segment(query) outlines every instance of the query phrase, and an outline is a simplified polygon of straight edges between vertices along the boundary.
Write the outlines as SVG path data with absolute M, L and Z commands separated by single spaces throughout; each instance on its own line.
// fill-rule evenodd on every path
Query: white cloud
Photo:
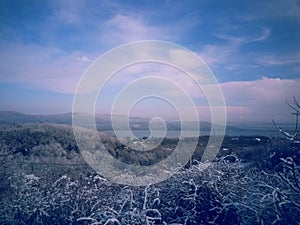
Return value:
M 68 93 L 74 93 L 76 87 L 79 80 L 88 64 L 88 60 L 93 57 L 79 52 L 75 52 L 67 55 L 55 48 L 34 46 L 18 45 L 7 43 L 2 43 L 1 53 L 6 56 L 1 60 L 0 65 L 1 71 L 0 82 L 7 82 L 22 83 L 26 86 L 50 90 L 57 92 Z M 236 81 L 221 83 L 220 86 L 222 88 L 227 106 L 228 117 L 229 121 L 243 120 L 254 121 L 269 121 L 273 118 L 279 121 L 285 121 L 292 120 L 289 107 L 284 103 L 285 99 L 294 96 L 298 99 L 300 99 L 299 91 L 300 83 L 299 79 L 292 80 L 276 78 L 271 78 L 263 77 L 262 79 L 251 81 Z M 112 87 L 119 86 L 138 78 L 141 73 L 146 76 L 162 76 L 175 82 L 190 94 L 192 98 L 200 100 L 205 99 L 202 92 L 187 76 L 175 69 L 164 65 L 160 66 L 152 64 L 145 65 L 139 64 L 128 68 L 121 77 L 115 79 L 111 82 Z M 210 118 L 204 115 L 209 113 L 209 109 L 198 102 L 198 108 L 201 118 Z M 166 90 L 170 96 L 176 96 L 176 91 L 170 90 Z
M 266 27 L 262 27 L 261 29 L 260 27 L 260 34 L 257 35 L 257 34 L 245 36 L 246 35 L 239 36 L 237 35 L 235 36 L 222 33 L 216 34 L 216 37 L 221 38 L 219 39 L 225 40 L 230 42 L 234 45 L 236 46 L 248 43 L 255 42 L 263 41 L 267 39 L 270 35 L 271 33 L 271 29 Z M 236 29 L 238 29 L 237 27 Z
M 262 28 L 261 34 L 257 37 L 255 37 L 250 41 L 254 42 L 263 41 L 267 39 L 269 37 L 271 33 L 271 29 L 269 28 L 263 27 L 265 28 Z
M 133 15 L 117 14 L 111 19 L 105 22 L 103 29 L 102 28 L 103 32 L 101 36 L 101 40 L 105 43 L 122 44 L 129 42 L 144 40 L 155 39 L 163 39 L 167 35 L 166 30 L 158 27 L 155 27 L 145 22 L 144 18 L 139 15 Z
M 228 108 L 229 120 L 235 120 L 240 117 L 247 120 L 254 121 L 269 121 L 273 118 L 283 121 L 291 120 L 289 107 L 285 103 L 285 99 L 288 99 L 294 96 L 300 100 L 299 90 L 300 84 L 300 79 L 292 80 L 262 77 L 262 79 L 253 81 L 241 81 L 222 83 L 221 87 L 223 91 L 226 102 Z
M 262 56 L 258 61 L 260 64 L 270 66 L 278 66 L 294 64 L 299 64 L 300 62 L 300 54 L 296 53 L 298 54 L 286 55 L 285 56 L 279 55 L 281 56 L 275 55 L 270 55 Z
M 229 43 L 231 44 L 221 45 L 213 45 L 209 44 L 204 46 L 202 50 L 202 51 L 199 52 L 199 54 L 204 60 L 206 62 L 210 65 L 224 64 L 228 63 L 228 61 L 232 59 L 236 53 L 238 49 L 238 46 L 235 44 Z
M 223 30 L 223 33 L 219 33 L 214 36 L 227 42 L 223 44 L 210 44 L 204 45 L 203 49 L 198 54 L 210 65 L 221 65 L 219 64 L 225 65 L 225 68 L 229 70 L 233 70 L 240 67 L 237 63 L 241 58 L 246 58 L 244 53 L 242 57 L 239 49 L 243 46 L 253 42 L 260 42 L 265 40 L 269 37 L 271 33 L 271 29 L 267 27 L 262 27 L 259 34 L 246 36 L 244 35 L 240 36 L 236 35 L 237 36 L 229 35 Z M 236 30 L 240 29 L 239 25 L 234 27 L 235 31 Z M 226 25 L 230 27 L 232 26 Z
M 79 56 L 78 55 L 77 60 L 80 62 L 91 62 L 91 61 L 87 56 L 83 55 Z
M 273 118 L 279 121 L 290 121 L 294 119 L 290 114 L 290 109 L 285 103 L 285 99 L 288 99 L 294 96 L 300 100 L 299 90 L 300 84 L 300 79 L 290 80 L 286 79 L 262 77 L 261 79 L 252 81 L 234 81 L 222 83 L 219 84 L 223 92 L 227 109 L 228 117 L 228 121 L 265 121 L 270 122 Z M 161 76 L 174 82 L 186 91 L 195 101 L 201 119 L 209 120 L 210 111 L 206 99 L 202 90 L 187 76 L 183 73 L 167 66 L 160 66 L 152 64 L 148 65 L 138 64 L 140 65 L 135 65 L 120 73 L 120 78 L 115 77 L 115 79 L 110 85 L 109 89 L 110 91 L 115 84 L 121 85 L 131 81 L 142 77 L 141 73 L 145 76 Z M 165 90 L 170 98 L 176 97 L 181 98 L 181 94 L 176 90 L 168 89 Z M 214 90 L 218 87 L 210 85 L 204 84 L 202 86 L 209 94 L 214 93 Z M 144 111 L 150 110 L 145 104 L 144 106 Z M 140 91 L 138 94 L 143 93 L 143 86 Z M 185 107 L 183 103 L 182 107 Z
M 251 81 L 237 81 L 222 83 L 220 85 L 224 95 L 228 120 L 228 122 L 270 122 L 274 119 L 281 122 L 294 122 L 294 116 L 290 115 L 292 111 L 285 102 L 286 99 L 291 99 L 293 95 L 300 100 L 299 88 L 300 86 L 300 79 L 291 80 L 276 78 L 271 78 L 263 77 L 262 79 Z M 201 120 L 210 120 L 210 108 L 202 92 L 196 86 L 190 87 L 192 86 L 181 85 L 191 96 L 195 100 L 198 112 Z M 214 89 L 217 88 L 207 84 L 207 89 Z M 176 93 L 168 93 L 176 96 Z M 143 107 L 146 111 L 147 106 Z
M 67 54 L 56 48 L 50 47 L 43 47 L 35 45 L 26 45 L 18 43 L 2 42 L 2 46 L 0 49 L 1 54 L 5 55 L 0 62 L 1 73 L 0 82 L 9 83 L 18 83 L 24 87 L 44 89 L 62 93 L 74 93 L 76 87 L 79 80 L 88 64 L 88 57 L 80 52 L 74 52 Z
M 300 79 L 292 80 L 262 77 L 262 79 L 251 81 L 238 81 L 222 83 L 220 85 L 224 95 L 226 107 L 228 122 L 270 122 L 274 119 L 281 122 L 294 122 L 294 116 L 290 114 L 292 111 L 285 101 L 287 99 L 291 99 L 293 95 L 300 100 L 300 95 L 299 91 L 300 83 Z M 202 101 L 202 103 L 197 105 L 197 109 L 201 120 L 210 120 L 210 111 L 209 107 L 205 101 Z M 203 99 L 205 98 L 199 89 L 193 89 L 189 86 L 188 93 L 192 94 L 193 99 L 199 97 Z M 207 87 L 211 89 L 216 87 Z

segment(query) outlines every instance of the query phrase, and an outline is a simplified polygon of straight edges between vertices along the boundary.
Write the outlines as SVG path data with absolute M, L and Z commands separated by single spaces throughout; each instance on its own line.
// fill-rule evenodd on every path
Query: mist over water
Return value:
M 225 135 L 230 136 L 258 136 L 275 137 L 284 137 L 281 133 L 274 129 L 265 130 L 257 129 L 251 129 L 247 130 L 227 130 L 225 134 Z M 150 131 L 148 130 L 132 130 L 133 134 L 138 138 L 149 137 L 150 135 Z M 180 135 L 181 130 L 168 130 L 166 134 L 167 139 L 168 138 L 178 138 Z M 115 136 L 115 134 L 113 130 L 103 130 L 102 132 L 111 136 Z M 200 136 L 207 136 L 211 135 L 211 131 L 200 131 Z M 216 131 L 215 135 L 219 135 Z

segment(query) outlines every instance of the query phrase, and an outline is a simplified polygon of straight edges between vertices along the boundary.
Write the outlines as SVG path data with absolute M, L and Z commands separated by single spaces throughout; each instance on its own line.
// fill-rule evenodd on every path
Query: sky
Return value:
M 293 120 L 292 112 L 285 102 L 295 96 L 300 102 L 300 0 L 256 0 L 252 1 L 230 0 L 225 1 L 211 0 L 178 1 L 174 0 L 150 1 L 146 0 L 136 1 L 80 0 L 76 1 L 66 0 L 41 1 L 19 0 L 1 0 L 0 5 L 0 110 L 37 114 L 51 114 L 71 112 L 74 94 L 81 78 L 89 66 L 99 57 L 108 51 L 126 43 L 145 40 L 161 40 L 175 43 L 188 49 L 200 56 L 209 67 L 218 81 L 224 95 L 229 122 L 269 122 L 273 119 L 284 122 Z M 145 64 L 128 67 L 111 79 L 98 98 L 97 109 L 100 113 L 109 113 L 111 105 L 116 95 L 126 84 L 143 75 L 160 74 L 176 80 L 190 92 L 202 120 L 209 120 L 209 109 L 201 97 L 201 91 L 194 90 L 187 78 L 176 73 L 175 69 L 160 65 Z M 177 118 L 171 105 L 153 98 L 151 102 L 146 99 L 143 103 L 137 104 L 131 113 L 135 116 L 151 117 L 163 115 L 172 119 Z

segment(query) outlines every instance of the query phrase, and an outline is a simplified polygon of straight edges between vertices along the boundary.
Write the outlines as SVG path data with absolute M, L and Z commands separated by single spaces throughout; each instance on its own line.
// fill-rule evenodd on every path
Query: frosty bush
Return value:
M 300 212 L 299 168 L 291 158 L 282 159 L 283 169 L 280 173 L 262 171 L 256 167 L 243 164 L 238 160 L 234 163 L 230 163 L 223 158 L 203 172 L 198 169 L 202 164 L 195 165 L 188 169 L 182 170 L 168 180 L 161 183 L 144 187 L 131 187 L 112 184 L 104 178 L 96 174 L 91 176 L 78 179 L 72 179 L 66 175 L 51 183 L 33 175 L 20 174 L 10 177 L 10 191 L 1 199 L 0 224 L 129 224 L 235 224 L 298 224 Z

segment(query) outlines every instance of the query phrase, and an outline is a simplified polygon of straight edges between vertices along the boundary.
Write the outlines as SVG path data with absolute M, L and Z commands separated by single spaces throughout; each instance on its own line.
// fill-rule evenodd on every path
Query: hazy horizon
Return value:
M 232 126 L 237 128 L 241 128 L 244 127 L 245 129 L 249 128 L 253 129 L 254 128 L 262 128 L 265 124 L 266 128 L 274 128 L 274 131 L 278 132 L 277 128 L 276 128 L 273 123 L 271 118 L 270 120 L 262 121 L 227 121 L 227 126 Z M 19 114 L 19 113 L 26 116 L 34 116 L 38 117 L 40 116 L 45 117 L 49 116 L 54 118 L 54 120 L 56 115 L 59 119 L 59 115 L 60 116 L 72 116 L 72 112 L 52 113 L 30 113 L 15 111 L 4 111 L 0 110 L 0 114 L 0 116 L 4 116 L 1 113 L 15 113 Z M 296 120 L 292 120 L 288 121 L 276 121 L 280 126 L 284 126 L 285 129 L 294 129 L 295 121 Z M 154 117 L 137 116 L 129 116 L 130 118 L 135 119 L 150 120 Z M 104 118 L 111 117 L 111 114 L 103 113 L 105 114 L 97 113 L 95 115 L 96 118 Z M 180 120 L 178 119 L 174 119 L 162 118 L 167 122 L 180 122 Z M 211 123 L 211 121 L 209 120 L 199 120 L 200 123 Z M 128 117 L 127 115 L 123 115 L 119 114 L 121 115 L 114 115 L 117 116 L 124 117 Z M 184 121 L 188 123 L 192 122 L 196 122 L 194 121 Z

